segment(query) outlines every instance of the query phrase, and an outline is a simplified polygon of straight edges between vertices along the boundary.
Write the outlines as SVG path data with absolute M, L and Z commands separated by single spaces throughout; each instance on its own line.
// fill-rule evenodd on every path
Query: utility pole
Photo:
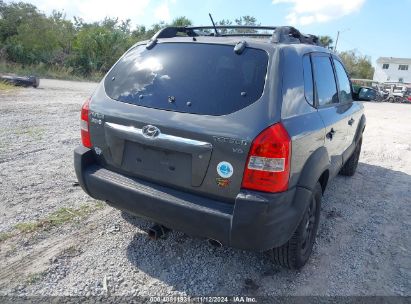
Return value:
M 334 52 L 336 52 L 337 47 L 339 39 L 340 34 L 341 34 L 350 30 L 350 28 L 347 28 L 345 29 L 341 31 L 339 31 L 341 30 L 337 31 L 337 35 L 335 44 L 334 48 Z
M 337 35 L 335 44 L 334 48 L 334 52 L 336 52 L 337 48 L 338 41 L 339 39 L 340 31 L 337 31 Z

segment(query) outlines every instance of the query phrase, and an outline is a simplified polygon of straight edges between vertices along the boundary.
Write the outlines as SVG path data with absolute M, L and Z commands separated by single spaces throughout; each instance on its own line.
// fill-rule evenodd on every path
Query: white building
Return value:
M 374 81 L 383 82 L 394 82 L 411 83 L 411 58 L 402 58 L 384 57 L 380 57 L 377 61 L 377 66 L 376 66 L 373 78 Z

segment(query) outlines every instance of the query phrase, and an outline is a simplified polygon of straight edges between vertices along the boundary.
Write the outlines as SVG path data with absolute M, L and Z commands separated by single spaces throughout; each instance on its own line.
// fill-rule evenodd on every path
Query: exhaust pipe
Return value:
M 148 237 L 153 240 L 157 240 L 161 238 L 165 238 L 170 230 L 170 229 L 164 226 L 157 224 L 154 225 L 154 226 L 148 229 Z
M 209 244 L 215 247 L 220 248 L 222 247 L 222 243 L 217 240 L 211 239 L 209 239 L 207 240 Z

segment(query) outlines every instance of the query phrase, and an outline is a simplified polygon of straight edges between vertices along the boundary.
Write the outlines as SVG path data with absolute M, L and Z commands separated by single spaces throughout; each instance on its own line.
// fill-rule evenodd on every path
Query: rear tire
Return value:
M 362 138 L 361 138 L 358 143 L 353 153 L 341 169 L 339 173 L 340 175 L 347 176 L 353 176 L 355 173 L 357 168 L 361 150 L 362 142 Z
M 322 187 L 318 181 L 313 191 L 309 206 L 307 208 L 300 223 L 289 241 L 280 247 L 275 248 L 270 251 L 273 263 L 290 269 L 299 269 L 303 267 L 310 257 L 315 240 L 319 223 L 322 194 Z

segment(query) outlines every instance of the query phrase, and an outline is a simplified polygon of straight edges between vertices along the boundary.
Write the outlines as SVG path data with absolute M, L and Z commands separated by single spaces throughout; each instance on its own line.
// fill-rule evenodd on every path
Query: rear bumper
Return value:
M 311 195 L 309 190 L 298 187 L 282 193 L 272 194 L 242 190 L 237 196 L 234 204 L 227 203 L 181 191 L 145 181 L 132 177 L 128 177 L 100 167 L 94 160 L 94 154 L 90 149 L 80 146 L 74 150 L 74 162 L 77 178 L 84 191 L 94 198 L 105 201 L 114 207 L 153 221 L 172 229 L 182 231 L 188 234 L 214 239 L 225 245 L 243 249 L 265 250 L 282 245 L 289 240 L 301 219 Z

